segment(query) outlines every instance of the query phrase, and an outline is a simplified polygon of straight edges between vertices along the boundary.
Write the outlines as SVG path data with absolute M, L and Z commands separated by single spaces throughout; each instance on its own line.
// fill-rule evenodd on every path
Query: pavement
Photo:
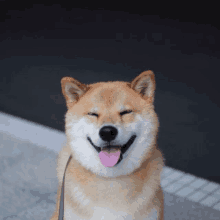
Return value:
M 49 219 L 55 209 L 56 197 L 58 182 L 56 174 L 56 161 L 57 155 L 66 140 L 64 133 L 8 114 L 0 113 L 0 141 L 0 175 L 0 219 L 9 220 L 27 220 L 25 219 L 40 220 Z M 206 220 L 215 220 L 219 219 L 220 213 L 220 185 L 178 170 L 165 166 L 161 178 L 161 183 L 164 191 L 165 209 L 165 220 L 183 219 Z

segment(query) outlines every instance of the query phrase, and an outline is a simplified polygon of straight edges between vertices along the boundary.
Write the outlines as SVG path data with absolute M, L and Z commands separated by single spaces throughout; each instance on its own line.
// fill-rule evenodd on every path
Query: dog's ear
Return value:
M 71 77 L 63 77 L 61 80 L 61 84 L 62 92 L 66 100 L 66 104 L 68 109 L 72 107 L 74 103 L 78 101 L 81 96 L 87 91 L 87 86 L 81 83 L 75 79 Z
M 154 94 L 156 85 L 155 82 L 155 77 L 153 72 L 149 70 L 143 72 L 138 76 L 131 82 L 131 88 L 135 90 L 138 93 L 145 99 L 147 99 L 151 102 L 155 101 L 154 100 Z

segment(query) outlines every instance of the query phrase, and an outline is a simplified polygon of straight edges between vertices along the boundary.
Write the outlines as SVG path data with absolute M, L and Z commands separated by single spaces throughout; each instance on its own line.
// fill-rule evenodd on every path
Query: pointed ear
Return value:
M 68 109 L 72 107 L 87 90 L 87 86 L 83 84 L 71 77 L 63 77 L 61 80 L 61 84 L 62 92 L 66 100 L 66 104 Z
M 154 93 L 156 85 L 155 84 L 155 77 L 153 72 L 149 70 L 143 72 L 138 76 L 131 82 L 131 88 L 135 90 L 138 93 L 145 99 L 147 99 L 151 101 L 152 103 L 154 100 Z

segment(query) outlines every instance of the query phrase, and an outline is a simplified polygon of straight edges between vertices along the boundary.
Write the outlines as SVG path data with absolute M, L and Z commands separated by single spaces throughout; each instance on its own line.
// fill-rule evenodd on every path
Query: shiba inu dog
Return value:
M 86 85 L 70 77 L 64 77 L 61 81 L 62 92 L 66 100 L 66 104 L 68 110 L 65 117 L 65 126 L 67 141 L 66 145 L 59 154 L 57 168 L 59 183 L 56 208 L 51 220 L 58 220 L 61 189 L 65 168 L 64 215 L 63 219 L 68 220 L 136 220 L 153 219 L 164 220 L 164 198 L 162 188 L 160 184 L 160 175 L 164 164 L 164 160 L 162 154 L 157 147 L 157 136 L 159 123 L 157 115 L 154 108 L 155 77 L 153 71 L 144 71 L 130 83 L 126 82 L 102 82 Z M 66 169 L 67 162 L 71 155 L 71 158 Z

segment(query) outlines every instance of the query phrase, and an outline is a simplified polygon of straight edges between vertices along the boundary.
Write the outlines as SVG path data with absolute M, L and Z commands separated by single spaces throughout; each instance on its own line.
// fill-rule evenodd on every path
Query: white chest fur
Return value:
M 89 220 L 134 220 L 131 215 L 129 215 L 125 212 L 120 211 L 118 212 L 115 211 L 109 208 L 98 207 L 94 207 L 94 212 L 93 217 Z M 72 209 L 68 208 L 65 211 L 65 220 L 87 220 L 89 219 L 84 219 L 78 216 L 74 213 Z M 157 220 L 157 212 L 154 208 L 147 218 L 142 219 L 144 220 Z

